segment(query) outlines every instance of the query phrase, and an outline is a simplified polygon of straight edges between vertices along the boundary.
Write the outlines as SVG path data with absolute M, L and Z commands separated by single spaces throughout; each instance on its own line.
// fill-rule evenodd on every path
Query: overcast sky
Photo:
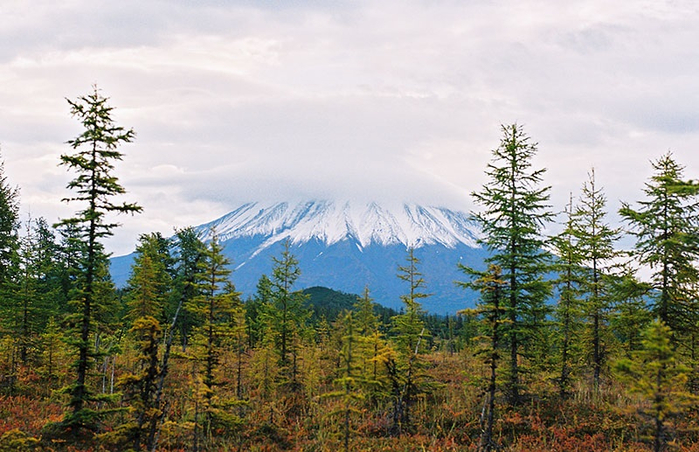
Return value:
M 561 210 L 570 192 L 578 193 L 592 166 L 614 212 L 621 201 L 642 200 L 642 187 L 652 173 L 650 163 L 669 150 L 686 169 L 686 177 L 699 178 L 699 5 L 695 0 L 579 0 L 575 1 L 481 0 L 282 1 L 170 0 L 1 0 L 0 7 L 0 146 L 9 182 L 20 187 L 23 218 L 43 216 L 52 222 L 72 214 L 80 206 L 61 204 L 67 181 L 74 176 L 58 165 L 59 155 L 70 151 L 65 142 L 80 133 L 79 123 L 70 116 L 66 99 L 88 94 L 95 83 L 109 99 L 117 122 L 136 131 L 136 141 L 120 149 L 126 155 L 115 172 L 129 193 L 125 200 L 141 203 L 144 214 L 119 219 L 123 226 L 106 247 L 117 254 L 131 252 L 138 234 L 158 230 L 169 236 L 174 228 L 209 222 L 245 201 L 302 198 L 352 198 L 408 201 L 471 210 L 470 193 L 487 181 L 482 173 L 501 137 L 500 125 L 518 122 L 540 147 L 534 167 L 546 167 L 555 210 Z

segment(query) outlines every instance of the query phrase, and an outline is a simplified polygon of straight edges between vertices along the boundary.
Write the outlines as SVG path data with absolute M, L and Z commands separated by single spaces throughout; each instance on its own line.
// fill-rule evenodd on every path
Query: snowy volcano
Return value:
M 294 245 L 316 240 L 330 246 L 345 240 L 354 241 L 360 250 L 373 244 L 382 246 L 399 245 L 416 248 L 437 244 L 452 248 L 459 244 L 477 248 L 476 229 L 466 214 L 442 208 L 404 204 L 390 209 L 374 202 L 363 205 L 353 205 L 349 201 L 339 204 L 328 201 L 313 201 L 294 204 L 284 202 L 267 204 L 247 203 L 217 220 L 199 227 L 204 237 L 209 238 L 214 230 L 221 241 L 245 237 L 266 236 L 262 248 L 287 239 Z
M 482 269 L 486 251 L 477 244 L 479 230 L 466 213 L 439 207 L 429 207 L 412 204 L 385 205 L 374 202 L 362 203 L 323 201 L 246 203 L 221 218 L 195 228 L 206 241 L 216 234 L 234 270 L 232 280 L 245 297 L 253 295 L 260 277 L 264 274 L 270 275 L 273 263 L 272 258 L 280 255 L 284 242 L 289 241 L 292 253 L 298 259 L 301 274 L 295 289 L 323 286 L 349 293 L 361 294 L 366 286 L 377 303 L 396 308 L 401 308 L 400 296 L 410 289 L 397 277 L 399 265 L 405 265 L 408 249 L 413 248 L 426 284 L 425 292 L 432 294 L 422 301 L 425 309 L 434 313 L 452 313 L 474 304 L 475 294 L 456 287 L 455 281 L 465 279 L 458 269 L 458 263 Z

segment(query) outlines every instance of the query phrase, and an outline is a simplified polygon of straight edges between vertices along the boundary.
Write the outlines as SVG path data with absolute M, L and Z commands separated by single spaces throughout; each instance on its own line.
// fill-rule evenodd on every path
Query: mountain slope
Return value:
M 400 296 L 409 290 L 397 276 L 398 265 L 405 265 L 408 247 L 414 247 L 426 282 L 426 291 L 433 294 L 422 303 L 429 312 L 450 313 L 474 304 L 475 294 L 456 287 L 454 281 L 465 278 L 457 267 L 457 262 L 480 268 L 487 252 L 477 245 L 478 230 L 465 213 L 438 207 L 429 207 L 411 204 L 389 205 L 375 203 L 355 204 L 349 202 L 309 201 L 297 203 L 246 203 L 219 219 L 196 228 L 204 239 L 210 239 L 214 231 L 224 247 L 224 252 L 231 260 L 234 271 L 232 278 L 236 286 L 245 296 L 254 294 L 257 282 L 262 274 L 271 274 L 272 258 L 280 255 L 285 241 L 289 241 L 292 252 L 299 261 L 301 275 L 296 288 L 323 286 L 349 293 L 362 293 L 366 285 L 375 301 L 385 306 L 401 308 Z M 112 262 L 115 281 L 119 270 L 127 263 L 124 258 L 116 258 Z
M 453 312 L 473 303 L 472 295 L 457 287 L 453 282 L 464 278 L 457 268 L 457 263 L 480 267 L 486 252 L 477 245 L 478 230 L 465 213 L 438 207 L 429 207 L 411 204 L 389 205 L 375 203 L 355 204 L 349 202 L 310 201 L 293 204 L 288 202 L 244 204 L 230 213 L 212 222 L 198 227 L 205 238 L 210 238 L 213 230 L 218 235 L 235 269 L 233 278 L 239 290 L 251 295 L 261 274 L 271 274 L 272 258 L 279 255 L 284 241 L 289 240 L 293 254 L 298 258 L 302 274 L 298 282 L 299 288 L 320 285 L 351 293 L 361 293 L 367 285 L 375 300 L 383 305 L 397 308 L 401 306 L 399 297 L 408 290 L 396 276 L 399 264 L 404 266 L 408 247 L 416 248 L 415 254 L 421 261 L 420 269 L 427 283 L 427 292 L 434 294 L 424 301 L 425 308 L 432 312 Z
M 476 230 L 466 214 L 442 208 L 405 204 L 389 208 L 373 202 L 363 205 L 357 205 L 347 202 L 337 204 L 330 201 L 309 201 L 293 205 L 287 202 L 266 204 L 258 203 L 246 203 L 228 214 L 212 222 L 198 227 L 208 237 L 214 228 L 222 241 L 242 237 L 265 236 L 269 238 L 267 244 L 289 239 L 294 243 L 301 243 L 316 239 L 330 245 L 343 240 L 354 240 L 363 248 L 373 243 L 383 245 L 401 244 L 414 247 L 430 244 L 440 244 L 453 248 L 458 242 L 476 248 Z

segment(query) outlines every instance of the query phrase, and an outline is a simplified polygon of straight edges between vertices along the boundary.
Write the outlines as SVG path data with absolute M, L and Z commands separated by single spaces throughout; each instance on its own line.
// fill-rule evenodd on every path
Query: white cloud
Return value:
M 613 208 L 622 200 L 636 200 L 650 172 L 650 161 L 671 148 L 692 178 L 699 172 L 699 116 L 695 110 L 699 101 L 698 8 L 692 0 L 543 2 L 539 0 L 334 2 L 118 1 L 3 1 L 0 14 L 7 22 L 0 35 L 0 141 L 9 179 L 22 187 L 22 202 L 51 221 L 74 209 L 59 203 L 70 175 L 55 166 L 67 140 L 79 133 L 79 124 L 70 117 L 64 97 L 75 98 L 97 83 L 111 99 L 119 124 L 136 129 L 137 142 L 122 149 L 126 156 L 116 169 L 131 198 L 145 206 L 144 215 L 119 219 L 125 224 L 108 246 L 118 252 L 129 252 L 138 233 L 206 222 L 245 200 L 279 197 L 321 196 L 407 198 L 469 209 L 464 194 L 478 189 L 484 181 L 483 170 L 500 138 L 500 123 L 520 122 L 539 145 L 538 165 L 546 167 L 555 206 L 560 209 L 571 191 L 577 192 L 593 165 Z

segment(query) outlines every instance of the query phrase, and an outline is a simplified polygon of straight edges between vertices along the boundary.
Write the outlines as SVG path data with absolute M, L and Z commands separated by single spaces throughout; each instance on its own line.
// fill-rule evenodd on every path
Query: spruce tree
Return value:
M 695 331 L 699 317 L 694 290 L 699 279 L 697 264 L 699 257 L 699 184 L 684 179 L 684 167 L 677 163 L 670 152 L 651 164 L 655 172 L 644 188 L 646 199 L 638 202 L 639 208 L 633 209 L 629 203 L 623 203 L 620 212 L 636 239 L 634 255 L 640 265 L 649 267 L 652 273 L 649 294 L 653 299 L 653 312 L 677 335 L 684 331 Z
M 18 272 L 14 297 L 18 301 L 16 311 L 17 319 L 16 332 L 18 340 L 20 359 L 23 364 L 27 364 L 30 348 L 35 348 L 37 328 L 36 322 L 38 298 L 38 282 L 39 278 L 37 264 L 35 239 L 31 226 L 31 219 L 26 224 L 26 233 L 20 240 L 20 247 L 18 251 Z
M 165 320 L 164 309 L 171 295 L 172 279 L 172 258 L 170 254 L 170 242 L 158 233 L 141 234 L 136 250 L 136 254 L 131 272 L 131 276 L 127 284 L 126 302 L 129 309 L 129 317 L 133 320 L 143 317 L 153 317 L 160 323 Z
M 483 210 L 474 214 L 475 221 L 481 226 L 484 236 L 481 242 L 492 253 L 485 262 L 499 266 L 502 270 L 502 279 L 507 282 L 503 295 L 507 304 L 509 323 L 504 330 L 504 339 L 509 350 L 509 368 L 506 388 L 511 405 L 519 403 L 521 391 L 520 358 L 525 357 L 523 351 L 536 340 L 548 311 L 545 301 L 551 293 L 551 283 L 543 279 L 550 266 L 550 256 L 544 249 L 543 227 L 553 218 L 548 204 L 550 187 L 541 185 L 545 169 L 532 169 L 532 160 L 537 151 L 537 147 L 517 124 L 502 126 L 503 137 L 498 147 L 493 152 L 493 161 L 487 165 L 486 175 L 491 179 L 483 186 L 481 191 L 471 194 Z
M 65 304 L 66 300 L 61 287 L 61 277 L 63 270 L 63 264 L 60 259 L 61 249 L 56 237 L 56 232 L 43 217 L 34 220 L 33 231 L 36 251 L 35 255 L 38 281 L 38 291 L 40 295 L 41 313 L 40 324 L 42 330 L 50 318 L 59 315 L 61 307 Z
M 58 314 L 57 304 L 60 300 L 57 288 L 57 264 L 53 262 L 57 250 L 53 234 L 43 217 L 35 220 L 30 218 L 25 223 L 25 232 L 19 240 L 20 245 L 16 255 L 16 266 L 12 282 L 7 282 L 5 286 L 7 290 L 5 301 L 11 307 L 6 318 L 14 323 L 13 330 L 18 341 L 20 361 L 25 364 L 40 352 L 39 336 L 51 317 Z
M 643 332 L 653 319 L 653 314 L 648 310 L 647 296 L 647 284 L 638 280 L 634 274 L 634 269 L 626 268 L 623 273 L 612 279 L 612 286 L 614 302 L 614 308 L 610 317 L 610 324 L 614 337 L 619 341 L 624 357 L 631 358 L 632 354 L 640 349 L 642 344 Z
M 167 402 L 164 401 L 165 384 L 166 378 L 169 374 L 172 345 L 178 326 L 183 323 L 182 318 L 187 318 L 185 306 L 195 297 L 198 292 L 195 285 L 199 262 L 203 257 L 205 247 L 194 230 L 190 227 L 182 230 L 178 230 L 173 241 L 165 240 L 158 234 L 153 238 L 153 245 L 144 248 L 156 256 L 158 261 L 162 262 L 167 274 L 171 275 L 172 283 L 169 288 L 171 294 L 169 298 L 175 306 L 170 306 L 166 311 L 168 322 L 167 326 L 164 330 L 163 351 L 159 366 L 159 371 L 153 401 L 153 406 L 157 411 L 158 415 L 151 416 L 147 431 L 148 435 L 145 443 L 147 450 L 156 450 L 159 438 L 161 424 L 166 415 Z M 183 352 L 186 348 L 187 327 L 181 328 L 183 339 Z M 177 251 L 177 255 L 171 258 L 169 251 L 170 246 Z
M 61 164 L 76 172 L 78 176 L 66 186 L 76 194 L 63 200 L 70 203 L 77 202 L 84 206 L 75 216 L 61 221 L 59 225 L 67 228 L 74 227 L 75 239 L 83 243 L 73 301 L 76 308 L 74 320 L 76 327 L 74 342 L 77 353 L 75 364 L 76 374 L 75 382 L 66 390 L 70 394 L 69 409 L 59 427 L 78 435 L 86 430 L 96 430 L 98 413 L 90 407 L 90 403 L 100 399 L 91 388 L 88 379 L 96 354 L 92 339 L 97 326 L 95 320 L 102 301 L 101 297 L 108 288 L 105 284 L 107 257 L 102 241 L 111 235 L 118 224 L 109 222 L 106 217 L 110 213 L 138 213 L 142 208 L 132 203 L 115 203 L 112 199 L 126 192 L 114 174 L 114 162 L 122 159 L 123 155 L 118 149 L 120 145 L 132 142 L 135 135 L 132 129 L 127 130 L 115 124 L 111 116 L 114 108 L 110 106 L 95 86 L 91 93 L 74 101 L 68 100 L 72 115 L 80 121 L 85 131 L 68 143 L 75 153 L 61 155 Z

